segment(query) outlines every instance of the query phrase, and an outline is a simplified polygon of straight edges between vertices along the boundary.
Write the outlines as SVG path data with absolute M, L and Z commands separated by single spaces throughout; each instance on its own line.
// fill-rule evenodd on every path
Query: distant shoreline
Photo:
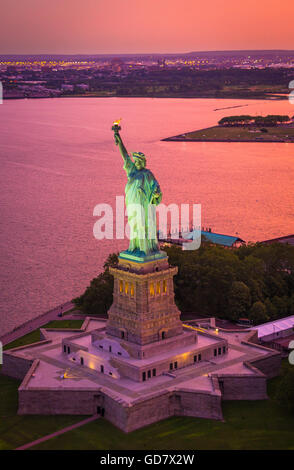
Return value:
M 161 139 L 161 141 L 182 142 L 209 142 L 214 143 L 212 142 L 218 143 L 216 142 L 223 143 L 225 142 L 230 143 L 294 143 L 294 141 L 289 141 L 269 140 L 244 140 L 222 139 L 224 140 L 218 139 L 212 140 L 190 139 L 188 140 L 184 138 L 180 139 L 181 138 L 177 139 L 172 137 L 171 138 Z
M 214 126 L 209 128 L 205 128 L 200 130 L 189 132 L 167 138 L 161 139 L 161 141 L 172 142 L 206 142 L 251 143 L 294 143 L 294 127 L 286 126 L 268 127 L 266 134 L 258 130 L 242 127 L 234 127 Z
M 3 96 L 3 103 L 7 100 L 32 100 L 41 99 L 80 98 L 118 98 L 125 99 L 138 98 L 145 99 L 143 98 L 156 99 L 199 99 L 228 100 L 255 100 L 278 101 L 284 101 L 288 99 L 288 95 L 286 93 L 284 96 L 280 95 L 260 96 L 213 96 L 209 95 L 205 96 L 169 95 L 153 95 L 134 95 L 130 96 L 116 95 L 107 95 L 103 96 L 99 95 L 81 94 L 75 94 L 73 95 L 51 96 L 34 96 L 30 97 L 16 96 Z M 220 111 L 226 108 L 221 108 L 220 109 L 216 109 L 213 111 Z

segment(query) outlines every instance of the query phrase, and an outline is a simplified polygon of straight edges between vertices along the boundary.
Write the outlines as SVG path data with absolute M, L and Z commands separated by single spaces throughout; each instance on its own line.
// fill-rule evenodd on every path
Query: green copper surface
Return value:
M 165 252 L 161 251 L 153 252 L 150 254 L 146 254 L 141 251 L 132 251 L 127 250 L 120 252 L 119 257 L 119 258 L 126 259 L 127 259 L 134 262 L 141 263 L 167 258 L 167 254 Z
M 146 168 L 146 159 L 144 154 L 140 152 L 133 152 L 133 159 L 130 157 L 123 143 L 120 135 L 117 129 L 113 129 L 114 133 L 115 142 L 118 146 L 124 162 L 123 168 L 126 172 L 127 178 L 127 183 L 125 187 L 125 199 L 128 216 L 129 225 L 133 228 L 131 235 L 129 247 L 124 253 L 130 256 L 132 255 L 139 259 L 143 259 L 148 255 L 160 254 L 159 246 L 157 238 L 156 223 L 155 206 L 161 202 L 162 196 L 159 184 L 151 171 Z M 140 216 L 136 215 L 133 209 L 135 204 L 140 206 Z

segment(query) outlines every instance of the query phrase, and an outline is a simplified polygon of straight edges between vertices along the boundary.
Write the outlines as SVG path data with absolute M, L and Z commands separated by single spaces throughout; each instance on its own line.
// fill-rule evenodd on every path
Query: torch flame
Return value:
M 113 125 L 119 125 L 122 119 L 122 118 L 119 119 L 113 122 Z

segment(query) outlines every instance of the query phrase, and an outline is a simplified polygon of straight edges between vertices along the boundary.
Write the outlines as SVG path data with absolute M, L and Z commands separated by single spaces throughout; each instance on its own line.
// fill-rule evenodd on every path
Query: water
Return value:
M 162 138 L 213 125 L 223 116 L 231 114 L 293 114 L 294 108 L 288 101 L 258 101 L 199 99 L 142 99 L 138 98 L 62 99 L 5 101 L 0 108 L 1 203 L 1 316 L 0 333 L 4 332 L 58 304 L 80 294 L 89 283 L 101 270 L 108 253 L 127 247 L 128 241 L 96 240 L 93 235 L 93 209 L 96 204 L 104 202 L 114 205 L 115 195 L 123 195 L 126 179 L 118 150 L 114 144 L 111 130 L 112 120 L 122 117 L 122 133 L 127 149 L 143 151 L 147 156 L 147 164 L 161 184 L 164 203 L 202 203 L 203 224 L 218 232 L 233 235 L 237 233 L 242 239 L 254 241 L 294 233 L 293 181 L 294 171 L 294 144 L 264 143 L 184 143 L 160 142 Z M 244 106 L 240 108 L 213 110 L 237 105 Z

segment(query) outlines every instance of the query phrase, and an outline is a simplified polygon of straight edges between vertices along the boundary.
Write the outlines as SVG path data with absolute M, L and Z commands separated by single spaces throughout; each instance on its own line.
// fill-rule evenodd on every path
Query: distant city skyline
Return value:
M 21 0 L 2 0 L 0 27 L 0 54 L 161 54 L 194 52 L 257 50 L 293 50 L 293 25 L 294 3 L 288 0 L 283 0 L 278 4 L 273 0 L 261 0 L 257 3 L 253 0 L 238 4 L 233 0 L 215 0 L 204 3 L 198 3 L 193 0 L 150 0 L 146 2 L 139 0 L 70 0 Z
M 81 57 L 90 58 L 103 58 L 114 57 L 129 58 L 136 57 L 140 58 L 152 56 L 167 57 L 172 56 L 179 57 L 198 56 L 209 57 L 207 56 L 215 57 L 224 55 L 228 57 L 235 55 L 246 58 L 246 54 L 252 54 L 252 57 L 257 56 L 264 56 L 264 57 L 276 55 L 278 57 L 280 53 L 282 57 L 287 54 L 294 55 L 294 49 L 242 49 L 244 50 L 236 49 L 224 49 L 222 50 L 198 50 L 178 52 L 148 52 L 126 53 L 128 52 L 118 53 L 113 52 L 105 53 L 61 53 L 52 53 L 48 52 L 44 53 L 0 53 L 0 57 L 38 57 L 46 59 L 48 57 L 58 57 L 62 58 L 67 57 L 77 58 Z

